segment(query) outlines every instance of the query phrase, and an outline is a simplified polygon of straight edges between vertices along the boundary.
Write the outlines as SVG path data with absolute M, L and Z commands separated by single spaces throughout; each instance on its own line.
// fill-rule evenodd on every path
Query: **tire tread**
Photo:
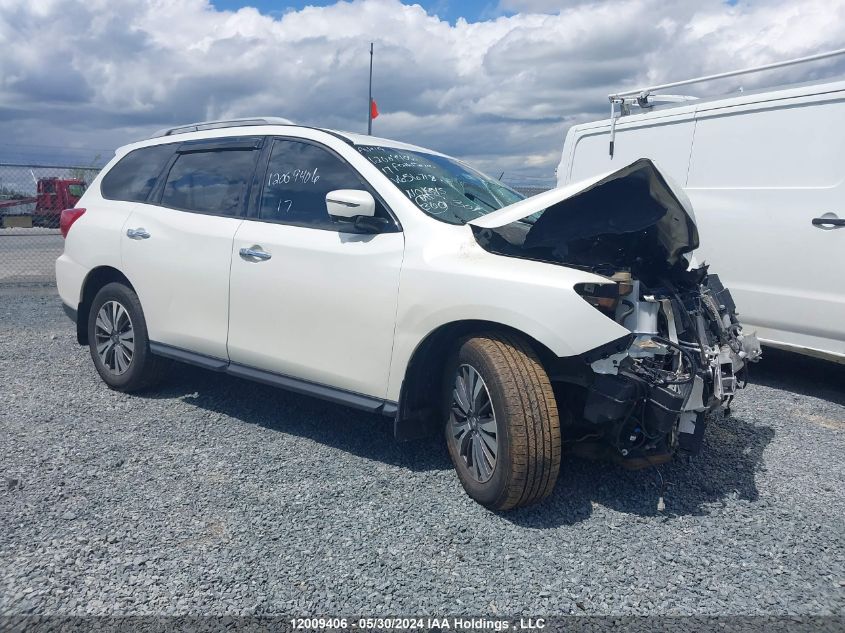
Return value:
M 124 392 L 136 392 L 146 390 L 156 385 L 166 372 L 169 365 L 167 360 L 152 354 L 149 347 L 149 337 L 142 307 L 139 298 L 132 288 L 118 282 L 110 282 L 99 290 L 91 304 L 88 320 L 89 344 L 91 357 L 102 379 L 112 389 Z M 117 380 L 110 376 L 103 374 L 99 367 L 94 347 L 93 320 L 100 305 L 108 298 L 117 299 L 125 303 L 130 312 L 135 330 L 136 346 L 133 362 L 138 363 L 127 380 Z
M 535 503 L 547 497 L 553 491 L 560 468 L 561 456 L 561 439 L 559 414 L 551 382 L 537 355 L 525 339 L 515 334 L 496 332 L 470 338 L 464 343 L 475 347 L 486 356 L 495 369 L 505 397 L 502 404 L 510 431 L 511 472 L 499 498 L 493 506 L 495 510 L 506 510 Z

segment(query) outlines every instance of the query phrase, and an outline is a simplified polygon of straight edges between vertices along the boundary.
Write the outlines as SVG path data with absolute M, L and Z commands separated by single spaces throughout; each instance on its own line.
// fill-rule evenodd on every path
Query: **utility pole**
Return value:
M 369 78 L 369 90 L 367 111 L 368 113 L 368 135 L 372 135 L 372 82 L 373 60 L 373 44 L 371 41 L 370 48 L 370 55 Z

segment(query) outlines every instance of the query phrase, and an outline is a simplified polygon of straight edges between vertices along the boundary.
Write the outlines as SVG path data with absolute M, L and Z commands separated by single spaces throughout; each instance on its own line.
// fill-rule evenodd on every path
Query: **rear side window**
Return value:
M 336 189 L 354 189 L 371 191 L 365 182 L 352 167 L 325 149 L 309 143 L 289 140 L 275 140 L 268 164 L 260 206 L 260 218 L 287 224 L 334 230 L 338 230 L 338 223 L 328 215 L 326 204 L 326 194 Z M 376 206 L 376 216 L 390 218 L 378 200 Z
M 174 152 L 174 144 L 166 144 L 142 148 L 132 151 L 122 158 L 103 178 L 101 185 L 101 193 L 104 198 L 114 200 L 144 202 L 155 186 L 159 175 L 163 168 Z
M 161 205 L 177 209 L 208 214 L 238 216 L 244 211 L 249 184 L 252 180 L 255 162 L 259 152 L 253 149 L 219 149 L 210 151 L 196 151 L 180 154 L 172 166 L 166 180 L 161 200 Z

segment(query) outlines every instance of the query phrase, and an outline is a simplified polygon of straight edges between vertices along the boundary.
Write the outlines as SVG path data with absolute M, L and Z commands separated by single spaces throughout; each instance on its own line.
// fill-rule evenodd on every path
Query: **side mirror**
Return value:
M 326 196 L 326 205 L 328 213 L 332 218 L 349 219 L 354 219 L 360 216 L 371 217 L 375 216 L 375 201 L 373 197 L 369 192 L 361 190 L 355 190 L 343 189 L 330 191 Z

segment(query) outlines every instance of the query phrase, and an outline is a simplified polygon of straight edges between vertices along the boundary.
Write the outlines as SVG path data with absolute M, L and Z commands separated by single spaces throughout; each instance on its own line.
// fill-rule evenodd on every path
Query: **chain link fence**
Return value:
M 98 173 L 99 168 L 83 167 L 15 164 L 0 164 L 0 284 L 8 285 L 52 283 L 55 279 L 54 264 L 63 247 L 58 225 L 61 210 L 74 206 L 88 185 Z

